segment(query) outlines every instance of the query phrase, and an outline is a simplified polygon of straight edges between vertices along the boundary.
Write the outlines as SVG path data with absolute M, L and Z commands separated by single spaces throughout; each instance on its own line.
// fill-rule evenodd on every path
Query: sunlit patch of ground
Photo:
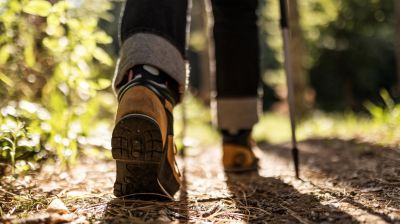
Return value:
M 1 179 L 0 197 L 2 212 L 2 222 L 39 223 L 56 223 L 64 221 L 75 223 L 127 223 L 154 223 L 204 222 L 223 223 L 232 222 L 241 223 L 400 223 L 400 153 L 398 149 L 377 147 L 372 145 L 334 139 L 310 140 L 301 143 L 301 180 L 294 179 L 289 145 L 260 145 L 261 169 L 256 173 L 237 175 L 229 175 L 223 172 L 220 162 L 220 153 L 218 147 L 189 151 L 187 157 L 178 161 L 184 178 L 181 190 L 172 202 L 162 202 L 116 199 L 112 194 L 112 187 L 115 173 L 113 161 L 98 161 L 94 159 L 86 158 L 79 165 L 69 172 L 59 172 L 56 166 L 47 165 L 38 173 L 33 173 L 15 180 L 9 177 Z M 54 207 L 50 204 L 59 198 L 65 206 Z

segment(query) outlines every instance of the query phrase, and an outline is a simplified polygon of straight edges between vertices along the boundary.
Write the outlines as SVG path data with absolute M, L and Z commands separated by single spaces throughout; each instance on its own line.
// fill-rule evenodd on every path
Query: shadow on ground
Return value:
M 185 168 L 182 171 L 182 183 L 177 200 L 164 202 L 160 201 L 132 200 L 114 199 L 108 202 L 105 208 L 103 215 L 99 221 L 107 223 L 168 223 L 173 222 L 186 223 L 188 219 L 188 207 L 186 173 Z
M 227 198 L 210 198 L 207 200 L 193 201 L 189 202 L 187 199 L 187 194 L 185 185 L 183 185 L 180 198 L 176 202 L 130 201 L 113 200 L 108 203 L 101 221 L 109 223 L 141 223 L 146 222 L 151 223 L 155 222 L 159 223 L 180 222 L 178 223 L 197 222 L 236 222 L 240 221 L 243 223 L 296 223 L 325 222 L 334 223 L 338 222 L 343 223 L 358 223 L 350 215 L 333 207 L 322 205 L 315 196 L 300 193 L 290 185 L 276 178 L 268 177 L 263 177 L 254 172 L 251 175 L 228 175 L 226 181 L 228 188 L 232 195 Z M 192 214 L 191 218 L 188 214 Z
M 249 223 L 309 223 L 313 222 L 320 223 L 326 222 L 331 223 L 358 223 L 352 216 L 334 207 L 321 204 L 316 196 L 308 194 L 303 194 L 298 191 L 292 186 L 277 178 L 271 177 L 261 177 L 257 171 L 249 175 L 228 175 L 227 183 L 230 190 L 233 193 L 237 208 L 245 215 L 243 220 Z
M 335 197 L 338 201 L 348 203 L 365 212 L 371 215 L 379 217 L 385 221 L 395 223 L 400 222 L 400 153 L 399 149 L 384 147 L 367 143 L 361 143 L 354 140 L 348 141 L 337 139 L 314 139 L 301 142 L 300 149 L 301 178 L 307 182 L 311 183 L 318 189 Z M 268 161 L 268 157 L 278 157 L 287 161 L 291 161 L 291 154 L 288 145 L 275 145 L 261 144 L 260 148 L 265 152 Z
M 166 223 L 173 222 L 185 223 L 190 222 L 230 222 L 253 223 L 319 223 L 323 222 L 332 223 L 359 223 L 351 215 L 333 206 L 322 204 L 316 195 L 301 193 L 291 185 L 285 182 L 279 177 L 262 177 L 258 172 L 248 173 L 244 175 L 230 175 L 223 173 L 219 163 L 209 163 L 219 157 L 213 152 L 207 152 L 196 157 L 186 158 L 183 172 L 183 185 L 175 202 L 126 201 L 114 200 L 108 203 L 101 221 L 116 223 L 133 222 L 137 223 L 148 222 Z

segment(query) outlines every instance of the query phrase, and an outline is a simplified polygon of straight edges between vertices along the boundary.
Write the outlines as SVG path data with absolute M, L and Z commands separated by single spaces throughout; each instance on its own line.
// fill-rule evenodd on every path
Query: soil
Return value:
M 237 175 L 229 175 L 223 172 L 220 162 L 220 150 L 216 147 L 195 150 L 189 149 L 185 158 L 178 161 L 183 177 L 183 185 L 173 201 L 167 202 L 117 199 L 111 194 L 115 175 L 114 161 L 85 158 L 75 168 L 68 172 L 63 172 L 53 165 L 47 165 L 39 172 L 34 172 L 19 178 L 2 177 L 0 181 L 1 222 L 6 223 L 149 223 L 184 223 L 188 222 L 215 223 L 400 223 L 400 149 L 383 147 L 367 143 L 336 139 L 316 139 L 300 142 L 300 180 L 294 177 L 289 144 L 277 145 L 259 144 L 260 169 L 256 172 Z M 48 205 L 56 199 L 60 199 L 62 206 L 55 208 Z

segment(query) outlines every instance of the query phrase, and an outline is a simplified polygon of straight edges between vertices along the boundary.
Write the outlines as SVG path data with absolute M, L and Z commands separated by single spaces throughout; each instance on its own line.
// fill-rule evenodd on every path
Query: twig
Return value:
M 206 218 L 211 218 L 215 216 L 215 214 L 218 214 L 222 209 L 221 203 L 219 203 L 217 204 L 205 212 L 201 214 L 201 217 Z
M 9 194 L 13 196 L 18 196 L 18 195 L 7 191 L 1 188 L 0 187 L 0 191 L 4 192 L 5 193 Z
M 228 199 L 233 200 L 237 198 L 234 196 L 230 197 L 224 197 L 208 198 L 196 200 L 188 201 L 189 203 L 202 202 L 210 202 L 215 201 L 226 200 L 230 200 Z

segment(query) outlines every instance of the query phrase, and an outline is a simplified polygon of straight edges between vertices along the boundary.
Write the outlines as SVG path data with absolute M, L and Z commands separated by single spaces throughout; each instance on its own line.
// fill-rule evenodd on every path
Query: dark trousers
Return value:
M 260 79 L 259 52 L 259 46 L 257 20 L 257 0 L 211 0 L 212 8 L 214 19 L 213 36 L 214 40 L 215 72 L 215 81 L 216 99 L 257 98 Z M 185 58 L 187 43 L 187 23 L 189 16 L 189 5 L 188 0 L 127 0 L 123 14 L 120 31 L 120 40 L 122 44 L 131 36 L 138 33 L 150 33 L 158 35 L 166 39 L 179 51 L 183 58 Z M 227 109 L 233 106 L 223 106 Z M 242 129 L 243 124 L 237 127 Z M 256 108 L 250 109 L 256 111 Z

